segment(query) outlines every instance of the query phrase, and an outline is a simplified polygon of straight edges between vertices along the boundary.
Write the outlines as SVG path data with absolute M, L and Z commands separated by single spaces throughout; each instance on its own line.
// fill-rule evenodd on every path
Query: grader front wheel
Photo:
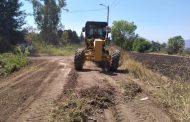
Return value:
M 110 70 L 114 72 L 115 70 L 116 72 L 119 65 L 120 53 L 120 51 L 119 50 L 115 50 L 112 54 L 111 57 L 110 66 Z
M 85 56 L 84 49 L 78 49 L 76 53 L 75 54 L 74 61 L 75 69 L 78 70 L 82 70 L 85 60 Z

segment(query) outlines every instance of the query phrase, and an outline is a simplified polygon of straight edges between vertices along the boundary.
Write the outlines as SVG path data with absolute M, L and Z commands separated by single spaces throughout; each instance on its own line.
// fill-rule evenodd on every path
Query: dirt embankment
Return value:
M 83 71 L 78 72 L 73 69 L 73 61 L 72 57 L 43 57 L 41 58 L 36 58 L 32 59 L 34 63 L 31 67 L 25 69 L 7 78 L 1 79 L 0 84 L 0 122 L 11 122 L 15 121 L 20 122 L 31 121 L 35 122 L 42 121 L 70 121 L 75 120 L 107 122 L 114 122 L 118 121 L 125 122 L 172 122 L 171 118 L 161 109 L 156 106 L 140 86 L 130 80 L 125 72 L 121 71 L 117 73 L 106 73 L 104 72 L 94 64 L 90 62 L 86 62 Z M 148 97 L 148 99 L 141 99 Z

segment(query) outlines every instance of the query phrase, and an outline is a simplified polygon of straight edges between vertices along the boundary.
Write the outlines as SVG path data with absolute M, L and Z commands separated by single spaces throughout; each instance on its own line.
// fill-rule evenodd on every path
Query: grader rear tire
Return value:
M 110 71 L 114 72 L 117 71 L 118 66 L 119 66 L 120 52 L 119 50 L 115 50 L 112 54 L 111 56 L 110 67 Z
M 83 67 L 85 60 L 85 56 L 84 49 L 78 49 L 76 53 L 75 54 L 74 61 L 75 69 L 78 70 L 82 70 L 83 68 Z

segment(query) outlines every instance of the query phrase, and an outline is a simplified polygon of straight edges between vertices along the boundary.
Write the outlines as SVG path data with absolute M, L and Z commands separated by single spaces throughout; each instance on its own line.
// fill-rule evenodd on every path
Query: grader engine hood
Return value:
M 103 45 L 105 44 L 105 40 L 99 39 L 95 39 L 94 42 L 94 51 L 95 49 L 94 53 L 95 61 L 102 61 L 103 49 Z

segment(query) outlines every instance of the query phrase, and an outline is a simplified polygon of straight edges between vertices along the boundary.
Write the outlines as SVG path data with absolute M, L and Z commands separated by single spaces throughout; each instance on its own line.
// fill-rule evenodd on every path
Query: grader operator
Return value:
M 82 49 L 78 49 L 75 54 L 74 61 L 75 69 L 78 70 L 82 70 L 85 62 L 87 60 L 93 61 L 99 63 L 106 62 L 109 70 L 112 71 L 116 71 L 118 67 L 119 63 L 120 56 L 120 52 L 119 50 L 115 50 L 112 52 L 109 51 L 105 46 L 107 45 L 108 41 L 108 33 L 112 32 L 111 31 L 111 30 L 108 26 L 107 22 L 101 22 L 87 21 L 85 27 L 83 28 L 83 32 L 85 32 L 85 39 L 84 39 L 86 47 Z

